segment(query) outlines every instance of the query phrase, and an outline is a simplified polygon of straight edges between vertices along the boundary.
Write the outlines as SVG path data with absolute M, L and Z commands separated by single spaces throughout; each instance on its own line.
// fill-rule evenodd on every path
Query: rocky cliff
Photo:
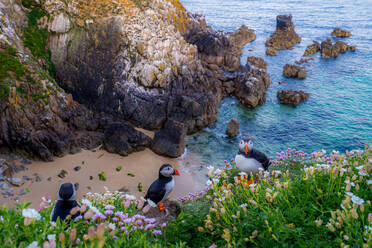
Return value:
M 184 123 L 187 133 L 196 132 L 217 120 L 217 107 L 227 92 L 224 87 L 226 81 L 234 87 L 242 84 L 250 86 L 239 99 L 251 98 L 251 101 L 241 101 L 252 108 L 264 102 L 265 93 L 270 80 L 264 68 L 259 71 L 253 67 L 240 65 L 241 46 L 255 38 L 254 31 L 243 26 L 234 33 L 217 32 L 207 26 L 204 17 L 188 13 L 178 0 L 133 1 L 127 0 L 108 1 L 104 0 L 89 1 L 61 0 L 3 0 L 1 4 L 1 56 L 16 63 L 18 67 L 1 68 L 2 73 L 1 128 L 0 145 L 23 150 L 32 155 L 49 160 L 80 148 L 94 146 L 104 140 L 103 134 L 112 121 L 128 121 L 133 125 L 151 130 L 162 129 L 168 120 Z M 127 154 L 127 150 L 120 153 Z

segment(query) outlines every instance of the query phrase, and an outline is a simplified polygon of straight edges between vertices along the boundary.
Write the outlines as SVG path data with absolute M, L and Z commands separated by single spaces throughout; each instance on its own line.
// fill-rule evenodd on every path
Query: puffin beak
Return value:
M 172 173 L 170 174 L 177 176 L 179 176 L 180 175 L 177 169 L 174 169 Z
M 245 152 L 247 155 L 248 151 L 248 147 L 246 143 L 245 148 Z

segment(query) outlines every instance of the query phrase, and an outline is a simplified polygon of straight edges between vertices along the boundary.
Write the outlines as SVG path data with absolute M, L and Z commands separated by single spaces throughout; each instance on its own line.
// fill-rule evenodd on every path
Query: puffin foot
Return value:
M 156 208 L 157 208 L 161 211 L 163 211 L 167 209 L 169 207 L 165 207 L 163 202 L 156 206 Z

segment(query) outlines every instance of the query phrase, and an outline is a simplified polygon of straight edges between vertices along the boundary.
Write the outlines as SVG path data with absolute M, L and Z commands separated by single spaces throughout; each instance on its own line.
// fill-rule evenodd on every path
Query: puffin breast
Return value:
M 263 169 L 263 167 L 261 163 L 255 159 L 253 158 L 243 156 L 245 155 L 237 154 L 235 158 L 235 161 L 238 168 L 242 171 L 247 173 L 247 174 L 251 173 L 255 174 L 259 172 L 259 169 Z

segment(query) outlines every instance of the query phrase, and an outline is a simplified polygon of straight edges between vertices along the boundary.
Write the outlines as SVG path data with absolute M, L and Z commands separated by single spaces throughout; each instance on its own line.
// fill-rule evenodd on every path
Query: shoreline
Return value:
M 19 187 L 13 187 L 8 182 L 8 185 L 14 189 L 14 196 L 6 199 L 2 195 L 0 199 L 0 205 L 6 205 L 10 207 L 14 207 L 16 203 L 23 203 L 32 202 L 31 207 L 38 208 L 42 197 L 49 193 L 52 200 L 57 200 L 57 192 L 60 184 L 65 182 L 78 183 L 77 198 L 79 200 L 83 198 L 86 193 L 91 192 L 103 193 L 106 192 L 105 186 L 111 192 L 125 188 L 129 194 L 139 197 L 144 196 L 148 188 L 158 175 L 158 170 L 162 164 L 169 163 L 179 170 L 181 175 L 175 178 L 175 187 L 169 198 L 172 199 L 177 199 L 188 194 L 202 190 L 204 186 L 204 173 L 199 173 L 201 168 L 197 155 L 185 156 L 175 159 L 160 156 L 147 149 L 143 151 L 134 153 L 124 157 L 117 154 L 109 153 L 104 150 L 96 149 L 98 150 L 84 150 L 79 153 L 58 158 L 53 162 L 33 161 L 24 171 L 14 174 L 13 177 L 22 178 L 25 176 L 32 177 L 32 181 L 23 180 L 24 184 Z M 98 173 L 105 172 L 107 178 L 106 181 L 99 180 Z M 61 178 L 57 175 L 63 170 L 68 171 L 64 178 Z M 29 192 L 23 195 L 19 195 L 21 191 L 26 190 L 27 187 Z M 200 170 L 193 170 L 197 162 Z M 36 175 L 40 176 L 41 181 L 35 181 Z M 142 192 L 139 192 L 139 183 L 142 183 Z M 77 172 L 73 169 L 78 166 L 82 167 Z M 123 168 L 119 171 L 115 170 L 119 166 Z M 18 202 L 14 201 L 17 197 L 21 198 Z

